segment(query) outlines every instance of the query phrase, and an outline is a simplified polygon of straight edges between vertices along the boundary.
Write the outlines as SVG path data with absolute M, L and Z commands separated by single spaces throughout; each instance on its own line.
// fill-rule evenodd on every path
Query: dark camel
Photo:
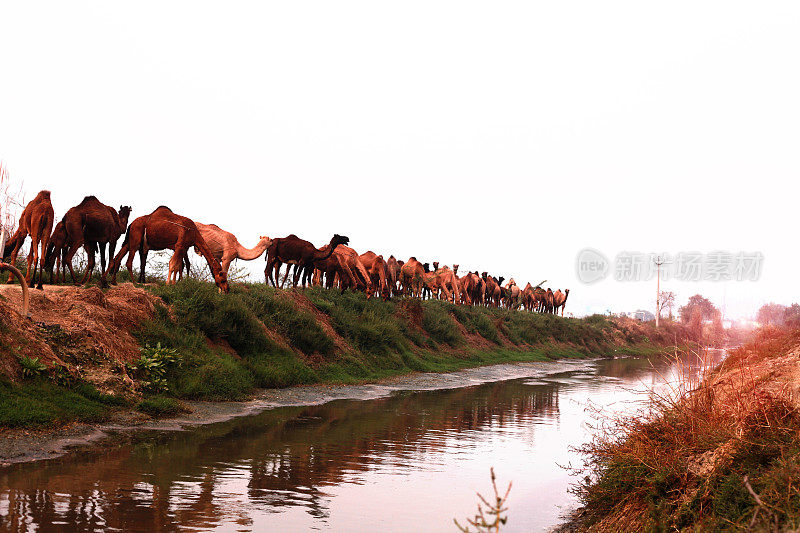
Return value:
M 19 220 L 19 225 L 17 230 L 7 243 L 2 259 L 10 258 L 9 263 L 14 266 L 18 254 L 28 235 L 32 238 L 31 248 L 27 260 L 26 283 L 33 287 L 35 283 L 37 264 L 39 262 L 39 280 L 36 289 L 42 289 L 42 273 L 44 269 L 46 252 L 50 235 L 52 231 L 54 220 L 54 212 L 51 201 L 51 191 L 43 190 L 25 207 Z M 8 282 L 12 280 L 11 274 Z
M 113 266 L 112 283 L 116 283 L 116 274 L 126 252 L 128 256 L 126 264 L 132 279 L 134 274 L 132 269 L 134 254 L 139 251 L 141 268 L 139 274 L 139 281 L 144 283 L 147 254 L 151 250 L 173 249 L 174 253 L 170 259 L 167 284 L 172 284 L 176 282 L 183 266 L 189 249 L 194 247 L 207 261 L 217 286 L 221 292 L 227 293 L 229 290 L 227 276 L 212 253 L 194 222 L 190 219 L 176 214 L 167 207 L 161 206 L 150 214 L 137 218 L 131 223 L 119 254 L 115 257 Z
M 272 239 L 272 243 L 267 250 L 267 265 L 265 271 L 265 277 L 277 287 L 277 280 L 281 264 L 295 265 L 293 283 L 295 287 L 302 273 L 302 283 L 304 287 L 310 280 L 313 273 L 314 262 L 327 259 L 331 256 L 338 245 L 345 245 L 349 243 L 349 237 L 334 234 L 328 246 L 318 249 L 309 242 L 299 238 L 293 234 L 283 238 Z
M 64 258 L 74 278 L 74 273 L 72 269 L 72 259 L 79 248 L 83 245 L 88 257 L 88 261 L 86 271 L 81 283 L 89 283 L 95 264 L 95 253 L 99 248 L 101 267 L 100 287 L 107 287 L 106 254 L 106 246 L 108 246 L 109 263 L 111 263 L 118 239 L 127 227 L 131 207 L 122 205 L 118 211 L 109 206 L 102 203 L 94 196 L 87 196 L 80 204 L 68 210 L 63 219 L 64 227 L 66 234 L 66 243 L 69 248 Z

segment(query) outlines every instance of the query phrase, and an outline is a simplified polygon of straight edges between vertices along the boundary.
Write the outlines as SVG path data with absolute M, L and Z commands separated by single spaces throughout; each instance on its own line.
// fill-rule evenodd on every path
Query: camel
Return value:
M 151 250 L 172 249 L 174 252 L 169 262 L 167 284 L 175 283 L 184 264 L 189 248 L 194 247 L 207 261 L 217 286 L 221 292 L 227 293 L 229 289 L 226 274 L 206 243 L 196 225 L 191 219 L 176 214 L 166 206 L 160 206 L 150 214 L 137 218 L 131 223 L 119 254 L 115 257 L 113 266 L 112 283 L 116 283 L 116 275 L 123 257 L 128 254 L 126 265 L 133 280 L 132 266 L 134 255 L 138 250 L 140 255 L 141 267 L 139 274 L 139 282 L 144 282 L 147 253 Z
M 35 283 L 37 264 L 39 264 L 39 281 L 36 289 L 42 289 L 42 272 L 44 268 L 46 252 L 55 217 L 51 201 L 51 191 L 41 190 L 33 200 L 26 205 L 20 217 L 18 229 L 6 244 L 2 259 L 10 258 L 8 264 L 15 265 L 19 251 L 28 235 L 32 236 L 31 248 L 27 258 L 27 268 L 25 280 L 32 288 Z M 8 282 L 12 282 L 13 274 L 9 274 Z
M 372 250 L 360 255 L 359 259 L 367 271 L 373 286 L 376 291 L 382 296 L 384 300 L 388 300 L 391 294 L 389 273 L 387 264 L 382 255 L 376 255 Z
M 401 276 L 404 293 L 414 297 L 420 298 L 422 294 L 424 275 L 428 270 L 427 263 L 423 264 L 418 261 L 415 257 L 411 257 L 401 268 Z
M 440 294 L 440 292 L 444 294 L 444 298 L 449 301 L 452 300 L 455 304 L 461 300 L 461 296 L 458 281 L 454 273 L 446 266 L 429 273 L 424 274 L 425 281 L 435 298 Z
M 558 309 L 561 308 L 561 316 L 563 317 L 564 310 L 566 301 L 568 297 L 569 293 L 569 289 L 566 289 L 563 293 L 559 288 L 553 295 L 553 301 L 554 313 L 558 315 Z
M 544 294 L 543 303 L 543 312 L 545 313 L 554 314 L 554 303 L 553 298 L 554 294 L 552 290 L 548 287 Z
M 220 263 L 223 271 L 228 274 L 231 263 L 236 259 L 248 261 L 256 259 L 262 255 L 269 247 L 272 243 L 272 239 L 266 236 L 260 236 L 258 242 L 255 247 L 248 249 L 241 245 L 235 235 L 220 228 L 214 224 L 209 224 L 195 223 L 212 254 Z
M 94 196 L 86 196 L 80 204 L 68 210 L 62 220 L 66 234 L 65 244 L 69 247 L 63 260 L 67 263 L 72 274 L 72 258 L 79 248 L 83 245 L 88 257 L 87 269 L 81 283 L 89 283 L 95 264 L 95 252 L 99 247 L 101 264 L 101 287 L 107 287 L 106 254 L 106 245 L 108 249 L 109 264 L 114 254 L 117 241 L 126 228 L 131 210 L 130 206 L 121 206 L 119 212 L 102 203 Z
M 361 261 L 357 252 L 348 246 L 343 245 L 339 245 L 334 251 L 332 255 L 327 261 L 315 263 L 315 267 L 318 264 L 327 276 L 327 287 L 332 287 L 335 280 L 338 276 L 341 292 L 350 287 L 354 290 L 365 290 L 368 299 L 372 296 L 373 288 L 372 282 L 369 273 Z
M 72 276 L 73 282 L 77 279 L 71 265 L 65 260 L 68 249 L 66 229 L 63 220 L 57 223 L 50 237 L 45 258 L 45 269 L 49 272 L 51 282 L 57 283 L 62 282 L 66 282 L 66 271 L 68 267 Z
M 398 288 L 398 283 L 401 278 L 401 269 L 403 262 L 398 260 L 391 254 L 389 258 L 386 262 L 389 280 L 388 278 L 388 282 L 393 296 L 399 293 Z
M 520 297 L 521 291 L 512 277 L 504 287 L 505 293 L 506 306 L 511 309 L 516 309 L 519 305 L 520 301 Z
M 483 272 L 481 276 L 486 285 L 485 297 L 486 299 L 486 304 L 496 307 L 500 306 L 502 292 L 501 287 L 502 281 L 506 278 L 500 277 L 499 279 L 489 276 L 487 272 Z
M 267 250 L 267 265 L 265 271 L 265 277 L 277 287 L 277 278 L 281 264 L 295 265 L 293 285 L 296 286 L 301 273 L 303 277 L 303 287 L 312 276 L 314 263 L 321 260 L 328 259 L 339 245 L 345 245 L 349 243 L 349 237 L 334 234 L 328 246 L 320 249 L 315 248 L 310 242 L 301 239 L 292 234 L 284 238 L 274 238 Z

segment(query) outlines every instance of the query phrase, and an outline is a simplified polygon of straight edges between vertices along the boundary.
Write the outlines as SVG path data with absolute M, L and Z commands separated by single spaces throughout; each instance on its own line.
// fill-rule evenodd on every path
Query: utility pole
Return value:
M 655 263 L 657 267 L 657 285 L 656 308 L 656 316 L 655 314 L 656 328 L 660 327 L 659 326 L 660 312 L 660 267 L 663 263 L 663 260 L 658 255 L 655 259 Z

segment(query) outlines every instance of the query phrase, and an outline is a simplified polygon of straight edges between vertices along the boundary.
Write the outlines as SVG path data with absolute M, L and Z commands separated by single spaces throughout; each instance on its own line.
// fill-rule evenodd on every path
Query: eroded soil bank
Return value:
M 623 531 L 646 530 L 716 531 L 721 530 L 793 531 L 800 527 L 800 330 L 765 330 L 751 343 L 732 351 L 720 367 L 699 383 L 689 379 L 669 394 L 653 398 L 651 417 L 623 417 L 606 433 L 583 449 L 591 467 L 579 494 L 584 505 L 565 527 L 564 531 Z

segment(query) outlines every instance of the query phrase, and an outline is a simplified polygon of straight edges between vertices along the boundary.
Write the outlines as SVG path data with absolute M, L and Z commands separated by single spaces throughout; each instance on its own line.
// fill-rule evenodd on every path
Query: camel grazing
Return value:
M 32 241 L 30 251 L 27 258 L 27 268 L 25 280 L 32 288 L 35 283 L 37 264 L 39 264 L 39 280 L 36 289 L 42 289 L 42 272 L 44 268 L 46 252 L 55 217 L 51 201 L 51 191 L 41 190 L 33 200 L 26 205 L 20 217 L 18 229 L 6 244 L 2 259 L 10 258 L 9 263 L 14 266 L 20 249 L 29 234 Z M 9 274 L 9 282 L 12 282 L 13 275 Z
M 430 273 L 426 273 L 425 276 L 426 283 L 434 297 L 438 297 L 441 292 L 444 296 L 444 299 L 457 303 L 461 300 L 461 296 L 458 281 L 453 271 L 445 266 Z
M 49 273 L 51 282 L 57 283 L 66 282 L 66 272 L 68 266 L 74 282 L 77 279 L 71 265 L 65 260 L 69 247 L 67 244 L 67 234 L 63 220 L 57 223 L 50 237 L 45 258 L 45 269 Z
M 114 255 L 117 241 L 126 228 L 131 210 L 130 206 L 121 206 L 118 211 L 102 203 L 94 196 L 86 196 L 80 204 L 68 210 L 62 220 L 66 234 L 66 244 L 69 248 L 64 259 L 72 273 L 72 259 L 79 248 L 83 245 L 88 257 L 87 267 L 82 283 L 89 283 L 95 264 L 95 252 L 99 248 L 101 264 L 101 287 L 107 287 L 106 254 L 106 246 L 108 245 L 109 265 Z
M 415 257 L 411 257 L 401 268 L 401 276 L 404 294 L 419 298 L 423 295 L 422 294 L 424 275 L 428 270 L 427 263 L 423 264 L 418 261 Z
M 348 288 L 365 291 L 368 299 L 372 296 L 373 290 L 372 282 L 369 273 L 361 261 L 357 252 L 348 246 L 341 245 L 336 248 L 328 264 L 334 264 L 334 273 L 326 272 L 329 286 L 338 275 L 340 286 L 342 292 Z
M 501 288 L 502 282 L 505 278 L 501 277 L 497 279 L 491 276 L 489 276 L 487 272 L 483 272 L 481 277 L 486 285 L 486 289 L 485 294 L 486 304 L 496 307 L 500 306 L 502 292 Z
M 214 224 L 204 224 L 195 222 L 196 225 L 212 254 L 220 263 L 223 271 L 228 274 L 231 263 L 236 259 L 248 261 L 256 259 L 262 255 L 269 247 L 272 243 L 272 239 L 266 236 L 260 236 L 258 242 L 255 247 L 249 249 L 240 244 L 237 238 L 231 233 L 223 230 Z
M 360 255 L 359 259 L 367 271 L 371 280 L 373 287 L 384 300 L 388 300 L 391 295 L 388 266 L 382 255 L 376 255 L 372 250 Z
M 302 283 L 304 287 L 310 279 L 313 272 L 313 266 L 315 262 L 329 258 L 334 252 L 337 246 L 349 244 L 349 237 L 334 234 L 328 246 L 320 249 L 315 248 L 311 243 L 292 234 L 284 238 L 274 238 L 267 250 L 267 265 L 265 271 L 265 278 L 276 286 L 280 267 L 282 264 L 295 265 L 295 271 L 293 285 L 296 286 L 301 273 L 303 277 Z
M 167 284 L 175 283 L 184 264 L 189 248 L 194 247 L 207 261 L 217 286 L 221 292 L 227 293 L 229 290 L 227 276 L 207 245 L 196 225 L 191 219 L 176 214 L 166 206 L 160 206 L 150 214 L 137 218 L 131 223 L 121 250 L 114 260 L 112 282 L 116 283 L 116 275 L 123 257 L 128 254 L 126 265 L 133 280 L 132 264 L 136 251 L 140 254 L 141 268 L 139 274 L 139 282 L 144 282 L 147 253 L 151 250 L 159 250 L 172 249 L 174 252 L 169 262 Z
M 558 315 L 558 309 L 561 308 L 561 316 L 563 317 L 564 310 L 565 306 L 569 293 L 569 289 L 566 289 L 563 293 L 559 288 L 553 295 L 553 301 L 554 313 Z

